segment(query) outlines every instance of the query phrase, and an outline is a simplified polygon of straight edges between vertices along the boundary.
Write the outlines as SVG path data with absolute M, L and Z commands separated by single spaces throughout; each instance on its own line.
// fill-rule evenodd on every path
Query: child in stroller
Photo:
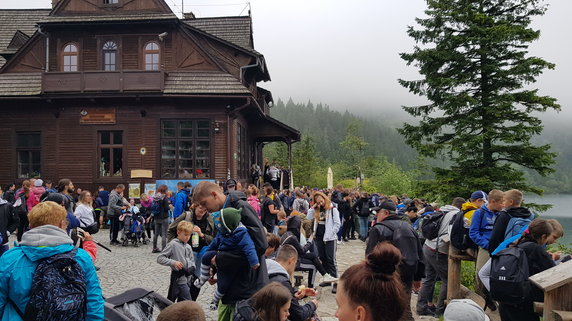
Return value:
M 139 247 L 139 242 L 145 244 L 147 243 L 143 236 L 143 230 L 145 219 L 143 215 L 135 204 L 134 199 L 130 199 L 130 206 L 128 210 L 123 212 L 120 218 L 120 221 L 123 221 L 123 227 L 121 240 L 123 246 L 127 246 L 131 242 L 135 247 Z

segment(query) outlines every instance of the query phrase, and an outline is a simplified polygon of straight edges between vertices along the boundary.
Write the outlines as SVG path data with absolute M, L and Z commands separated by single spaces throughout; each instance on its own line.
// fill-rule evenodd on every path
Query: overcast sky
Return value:
M 275 98 L 287 99 L 291 97 L 297 102 L 322 102 L 336 109 L 355 109 L 398 110 L 399 106 L 418 103 L 424 101 L 397 84 L 397 78 L 416 79 L 417 73 L 415 67 L 407 67 L 397 53 L 411 51 L 414 43 L 406 34 L 406 26 L 414 24 L 414 18 L 422 16 L 426 5 L 425 0 L 369 0 L 351 1 L 329 0 L 251 0 L 251 7 L 254 26 L 254 36 L 255 48 L 265 55 L 271 76 L 272 82 L 258 84 L 273 92 Z M 538 78 L 537 86 L 543 95 L 550 95 L 558 99 L 564 111 L 559 115 L 572 119 L 572 101 L 570 76 L 572 72 L 572 45 L 569 39 L 569 33 L 572 29 L 572 0 L 547 0 L 550 6 L 546 15 L 535 19 L 533 26 L 541 30 L 541 38 L 530 46 L 530 52 L 556 64 L 556 70 L 548 70 Z M 245 2 L 231 0 L 184 0 L 184 11 L 192 11 L 199 17 L 247 14 L 248 9 Z M 27 8 L 50 7 L 52 0 L 0 0 L 0 8 Z M 180 14 L 181 0 L 166 0 L 176 14 Z

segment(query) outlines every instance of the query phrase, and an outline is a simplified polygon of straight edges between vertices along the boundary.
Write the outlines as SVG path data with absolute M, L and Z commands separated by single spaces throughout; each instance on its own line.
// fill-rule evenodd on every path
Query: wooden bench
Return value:
M 570 311 L 564 311 L 554 310 L 553 313 L 556 321 L 572 321 L 572 312 Z
M 572 307 L 572 261 L 568 261 L 530 277 L 531 282 L 544 291 L 544 302 L 543 317 L 544 321 L 568 320 L 572 321 Z

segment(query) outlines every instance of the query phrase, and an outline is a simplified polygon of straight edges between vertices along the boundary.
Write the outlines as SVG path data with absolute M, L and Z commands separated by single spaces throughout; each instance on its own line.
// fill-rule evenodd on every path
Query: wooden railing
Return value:
M 162 91 L 164 88 L 164 73 L 161 71 L 96 71 L 74 72 L 48 72 L 43 74 L 42 81 L 42 92 L 46 93 L 53 92 L 113 92 L 136 91 Z

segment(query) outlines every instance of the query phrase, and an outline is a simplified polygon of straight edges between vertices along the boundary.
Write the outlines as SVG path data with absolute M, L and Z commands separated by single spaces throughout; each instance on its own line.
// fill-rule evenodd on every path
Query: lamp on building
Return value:
M 219 133 L 221 129 L 220 127 L 220 123 L 215 121 L 214 124 L 214 131 L 215 133 Z

